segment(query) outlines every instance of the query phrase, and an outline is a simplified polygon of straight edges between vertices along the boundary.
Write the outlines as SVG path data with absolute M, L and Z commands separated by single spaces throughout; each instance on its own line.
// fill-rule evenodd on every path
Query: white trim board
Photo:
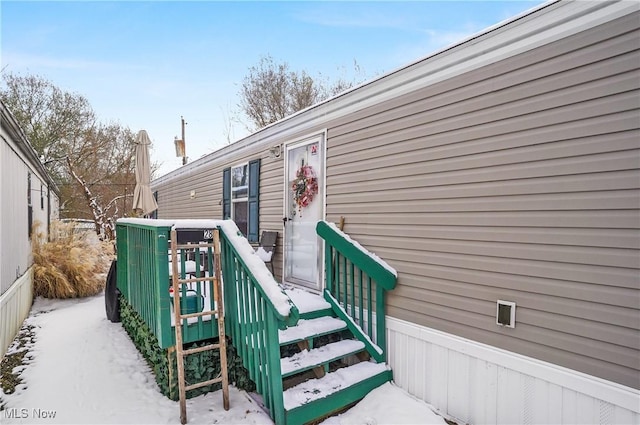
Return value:
M 483 344 L 391 317 L 387 317 L 388 362 L 392 368 L 396 384 L 415 396 L 434 406 L 443 414 L 460 422 L 475 423 L 640 423 L 640 391 L 576 371 Z

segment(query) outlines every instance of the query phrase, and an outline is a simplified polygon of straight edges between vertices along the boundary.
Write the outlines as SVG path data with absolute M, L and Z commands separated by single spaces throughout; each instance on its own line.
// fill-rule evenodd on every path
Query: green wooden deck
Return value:
M 316 420 L 361 399 L 371 390 L 392 379 L 392 371 L 386 366 L 385 315 L 385 296 L 396 284 L 396 273 L 334 227 L 324 222 L 317 223 L 316 232 L 325 242 L 325 274 L 327 279 L 323 296 L 326 306 L 301 318 L 297 306 L 266 270 L 264 264 L 256 258 L 250 245 L 240 234 L 233 222 L 221 221 L 215 224 L 221 231 L 221 263 L 224 285 L 225 330 L 276 424 L 300 424 Z M 169 248 L 171 220 L 132 220 L 117 223 L 118 271 L 118 289 L 158 338 L 159 346 L 165 350 L 175 344 L 170 295 Z M 183 323 L 183 342 L 193 342 L 217 337 L 217 321 L 198 318 L 194 324 Z M 283 330 L 293 330 L 300 323 L 299 333 L 310 320 L 341 323 L 324 332 L 315 331 L 292 339 L 281 339 Z M 368 372 L 359 380 L 336 387 L 332 382 L 344 382 L 339 373 L 355 366 Z M 198 276 L 202 265 L 212 271 L 212 252 L 208 252 L 191 265 Z M 302 361 L 304 367 L 291 368 L 291 362 L 298 362 L 285 353 L 292 349 L 300 357 L 311 355 Z M 187 252 L 179 252 L 181 276 L 184 279 L 189 260 Z M 330 334 L 333 342 L 316 344 L 324 336 Z M 316 379 L 303 378 L 303 373 L 316 373 Z M 316 395 L 300 401 L 300 393 Z M 204 288 L 196 287 L 197 296 L 203 295 Z M 191 229 L 194 235 L 202 234 L 203 229 Z M 361 363 L 350 365 L 355 355 Z M 282 374 L 283 363 L 288 373 Z M 342 364 L 336 369 L 335 362 Z M 281 346 L 285 354 L 282 358 Z

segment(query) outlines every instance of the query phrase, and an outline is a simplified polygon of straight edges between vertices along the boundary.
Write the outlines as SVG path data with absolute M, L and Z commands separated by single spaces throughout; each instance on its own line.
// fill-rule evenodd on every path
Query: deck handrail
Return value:
M 367 250 L 332 224 L 324 221 L 319 221 L 316 226 L 316 232 L 325 242 L 325 281 L 324 298 L 330 303 L 337 316 L 346 321 L 350 331 L 363 341 L 369 354 L 378 362 L 386 362 L 386 292 L 394 289 L 397 281 L 396 271 L 382 260 Z
M 284 406 L 278 330 L 295 325 L 299 317 L 298 309 L 289 298 L 290 307 L 288 315 L 282 315 L 255 275 L 255 265 L 250 266 L 246 263 L 254 259 L 234 245 L 223 228 L 221 236 L 222 271 L 224 282 L 225 321 L 227 333 L 231 338 L 236 349 L 257 388 L 276 423 L 284 423 Z M 266 266 L 261 263 L 265 271 Z

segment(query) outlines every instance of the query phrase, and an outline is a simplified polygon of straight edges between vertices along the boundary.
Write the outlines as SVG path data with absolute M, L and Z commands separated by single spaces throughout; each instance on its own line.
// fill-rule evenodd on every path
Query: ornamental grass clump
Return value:
M 32 245 L 34 260 L 34 295 L 49 298 L 71 298 L 91 296 L 100 292 L 104 289 L 106 272 L 110 263 L 112 255 L 112 249 L 110 245 L 99 241 L 92 232 L 76 232 L 73 223 L 51 222 L 50 242 L 42 232 L 38 232 L 40 224 L 35 224 L 32 240 Z

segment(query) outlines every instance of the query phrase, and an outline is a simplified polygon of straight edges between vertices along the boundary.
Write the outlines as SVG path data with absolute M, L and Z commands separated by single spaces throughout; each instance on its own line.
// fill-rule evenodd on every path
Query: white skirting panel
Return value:
M 482 424 L 640 424 L 640 391 L 568 369 L 393 318 L 387 316 L 388 361 L 393 370 L 394 380 L 398 386 L 435 407 L 443 416 L 452 418 L 459 423 Z
M 4 355 L 31 309 L 33 297 L 32 284 L 32 276 L 33 268 L 29 268 L 28 271 L 15 281 L 13 285 L 0 297 L 0 348 Z

